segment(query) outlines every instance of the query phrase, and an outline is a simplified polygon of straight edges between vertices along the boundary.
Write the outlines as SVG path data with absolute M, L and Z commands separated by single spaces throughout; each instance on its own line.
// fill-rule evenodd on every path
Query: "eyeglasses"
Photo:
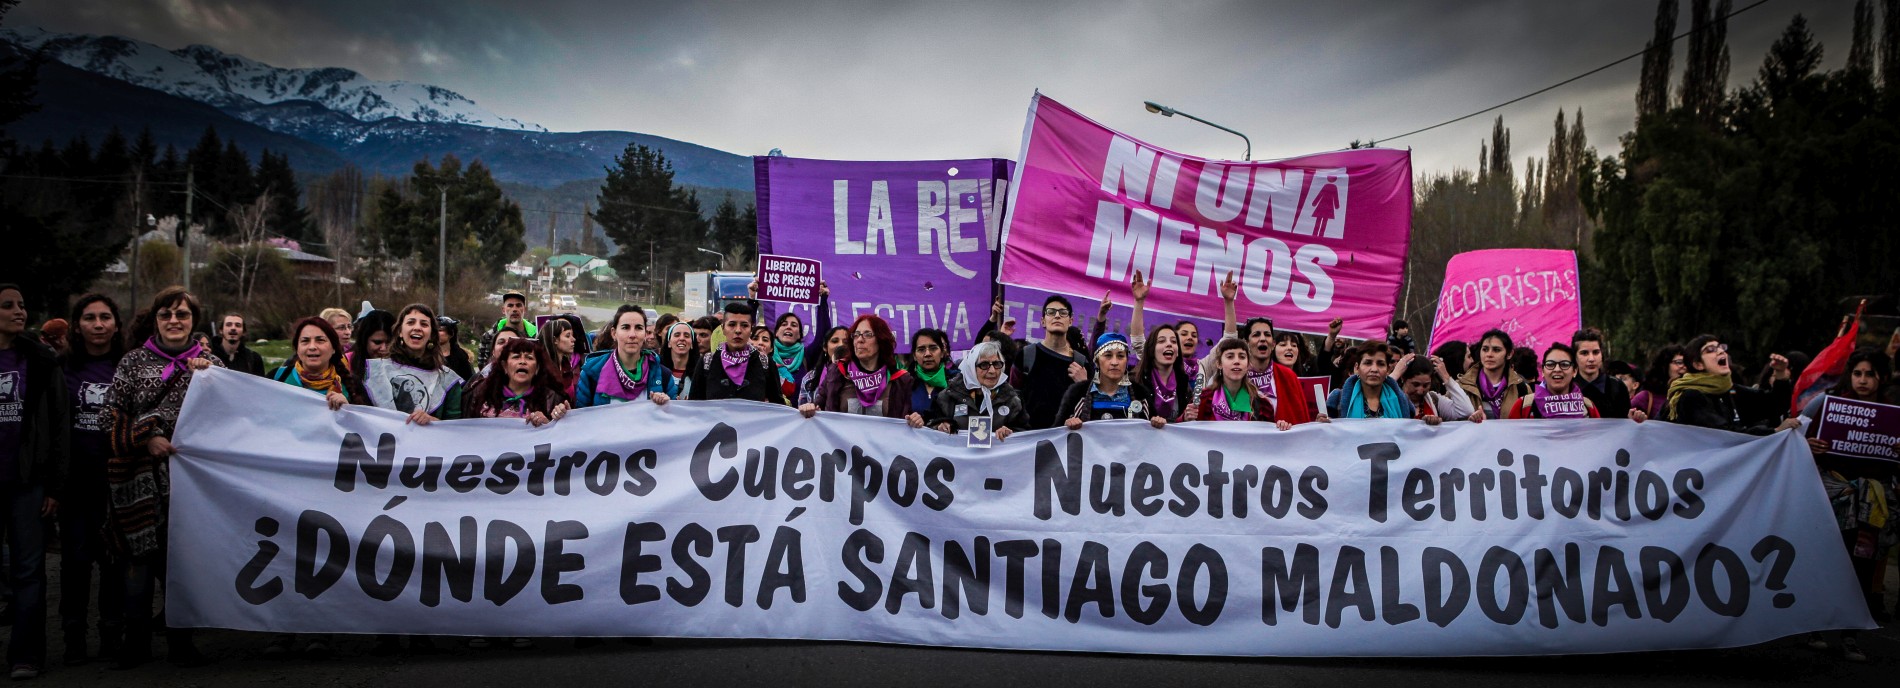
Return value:
M 913 353 L 937 353 L 943 350 L 942 346 L 934 345 L 924 345 L 922 346 L 915 347 Z
M 154 313 L 155 319 L 160 321 L 175 320 L 191 320 L 191 311 L 187 309 L 175 309 L 173 310 L 159 310 Z
M 1069 317 L 1073 314 L 1069 309 L 1057 308 L 1046 308 L 1043 312 L 1046 317 Z
M 860 331 L 851 333 L 852 340 L 866 340 L 873 339 L 877 336 L 874 332 L 868 331 Z
M 1701 351 L 1706 354 L 1713 353 L 1719 353 L 1728 351 L 1728 346 L 1723 343 L 1711 343 L 1702 347 Z
M 1543 370 L 1568 370 L 1574 368 L 1574 363 L 1570 361 L 1547 361 L 1542 364 Z
M 1670 363 L 1670 365 L 1675 366 L 1686 366 L 1684 359 L 1677 358 L 1679 359 L 1673 359 Z
M 980 370 L 993 370 L 1003 368 L 1005 364 L 1001 361 L 982 361 L 975 364 L 975 367 Z

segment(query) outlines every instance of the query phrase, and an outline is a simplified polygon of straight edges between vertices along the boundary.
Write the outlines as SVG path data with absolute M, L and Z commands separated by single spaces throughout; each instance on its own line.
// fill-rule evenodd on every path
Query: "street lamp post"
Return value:
M 1150 101 L 1144 101 L 1145 108 L 1150 112 L 1170 117 L 1178 114 L 1182 116 L 1207 125 L 1233 134 L 1242 138 L 1246 148 L 1242 159 L 1250 162 L 1251 148 L 1251 141 L 1245 134 L 1233 129 L 1201 118 L 1179 110 Z
M 701 247 L 695 247 L 697 251 L 709 254 L 716 256 L 719 262 L 715 266 L 717 269 L 723 267 L 723 263 L 725 256 L 724 254 L 713 250 Z

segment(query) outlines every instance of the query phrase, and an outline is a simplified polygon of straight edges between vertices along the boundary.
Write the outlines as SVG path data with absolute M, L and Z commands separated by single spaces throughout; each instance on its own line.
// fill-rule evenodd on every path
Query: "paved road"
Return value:
M 1242 659 L 949 649 L 861 643 L 660 639 L 645 647 L 616 642 L 578 650 L 566 639 L 542 639 L 533 649 L 469 649 L 462 643 L 440 638 L 441 650 L 435 654 L 371 657 L 371 637 L 338 636 L 338 656 L 323 661 L 263 659 L 264 634 L 223 631 L 200 632 L 200 647 L 219 661 L 205 668 L 177 669 L 160 660 L 128 672 L 112 671 L 102 660 L 71 669 L 58 664 L 63 648 L 58 631 L 51 631 L 50 666 L 38 684 L 95 688 L 125 686 L 396 686 L 414 688 L 496 686 L 550 688 L 601 685 L 684 686 L 781 685 L 954 686 L 1034 685 L 1040 688 L 1197 685 L 1320 686 L 1394 685 L 1429 688 L 1525 687 L 1833 684 L 1890 685 L 1900 664 L 1900 627 L 1863 634 L 1862 644 L 1872 661 L 1855 665 L 1791 639 L 1740 649 L 1573 657 L 1417 659 Z M 48 556 L 54 581 L 59 557 Z M 56 585 L 50 609 L 58 609 Z

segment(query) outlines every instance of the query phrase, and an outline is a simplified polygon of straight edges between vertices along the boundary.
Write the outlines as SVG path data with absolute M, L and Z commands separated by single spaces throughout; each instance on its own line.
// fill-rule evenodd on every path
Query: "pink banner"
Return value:
M 1435 347 L 1445 341 L 1458 340 L 1475 345 L 1483 332 L 1495 328 L 1507 332 L 1517 347 L 1529 347 L 1540 356 L 1552 342 L 1569 342 L 1582 323 L 1576 257 L 1573 251 L 1536 249 L 1496 249 L 1460 253 L 1449 260 L 1436 309 L 1429 346 Z
M 1348 150 L 1269 162 L 1218 161 L 1182 155 L 1121 135 L 1039 94 L 1032 101 L 1021 161 L 1009 209 L 999 281 L 1066 294 L 1097 295 L 1110 290 L 1118 302 L 1128 302 L 1128 281 L 1137 270 L 1151 282 L 1150 310 L 1218 320 L 1223 316 L 1218 284 L 1231 272 L 1239 281 L 1237 309 L 1240 319 L 1269 316 L 1279 329 L 1319 334 L 1335 318 L 1343 319 L 1342 334 L 1355 338 L 1379 337 L 1392 318 L 1410 237 L 1411 175 L 1409 152 L 1383 149 Z

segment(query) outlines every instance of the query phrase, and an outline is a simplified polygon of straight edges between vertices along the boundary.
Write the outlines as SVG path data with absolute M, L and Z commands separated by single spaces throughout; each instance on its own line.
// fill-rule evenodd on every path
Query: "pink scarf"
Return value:
M 1277 402 L 1278 398 L 1274 385 L 1275 363 L 1270 362 L 1264 371 L 1255 371 L 1250 368 L 1247 373 L 1248 379 L 1260 393 L 1264 397 L 1271 401 Z
M 1214 390 L 1212 397 L 1212 411 L 1214 419 L 1220 421 L 1238 421 L 1250 419 L 1250 414 L 1234 411 L 1229 404 L 1225 387 L 1224 385 Z
M 874 371 L 863 371 L 855 361 L 843 363 L 844 369 L 855 388 L 857 397 L 861 405 L 868 407 L 876 403 L 881 397 L 887 385 L 889 377 L 887 369 L 882 367 Z
M 174 374 L 182 368 L 189 369 L 189 361 L 204 355 L 204 348 L 202 344 L 194 341 L 192 346 L 175 356 L 167 353 L 157 345 L 155 337 L 147 340 L 144 345 L 145 349 L 167 361 L 161 375 L 162 380 L 169 381 Z
M 736 353 L 725 347 L 720 347 L 719 354 L 723 370 L 733 385 L 743 387 L 752 351 L 750 347 L 743 348 Z

